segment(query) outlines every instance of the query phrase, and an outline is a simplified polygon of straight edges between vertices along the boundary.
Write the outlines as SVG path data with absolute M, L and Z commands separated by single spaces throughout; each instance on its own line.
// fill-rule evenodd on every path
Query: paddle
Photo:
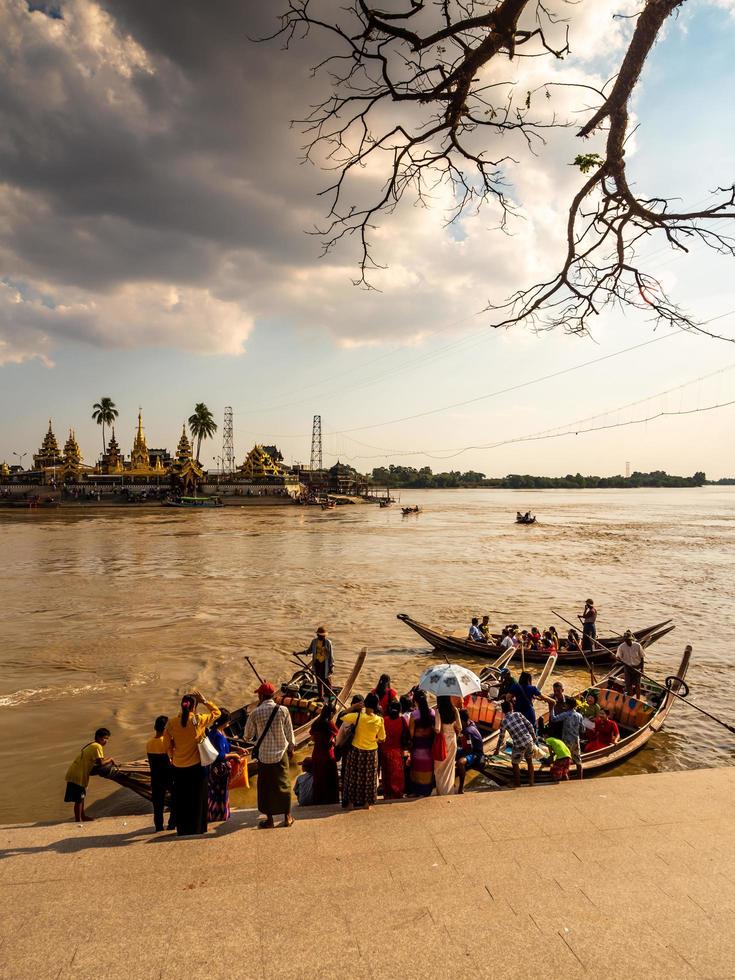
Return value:
M 582 655 L 590 673 L 591 680 L 593 685 L 597 683 L 595 675 L 590 662 L 587 657 L 578 639 L 575 638 L 575 642 L 578 649 Z M 573 629 L 576 629 L 573 624 L 553 609 L 550 611 Z M 597 641 L 593 638 L 590 638 L 595 642 Z
M 259 674 L 252 662 L 249 656 L 243 657 L 253 671 L 256 677 L 261 684 L 265 683 L 263 679 Z
M 729 724 L 725 722 L 699 706 L 688 700 L 687 696 L 681 695 L 674 691 L 667 685 L 666 689 L 668 693 L 684 702 L 710 719 L 714 721 L 735 735 L 735 726 Z M 654 684 L 660 683 L 649 677 L 644 673 L 636 668 L 629 668 L 643 678 Z M 688 644 L 684 651 L 692 653 L 692 647 Z
M 343 708 L 347 708 L 347 706 L 327 683 L 322 679 L 317 677 L 311 666 L 305 661 L 304 661 L 299 653 L 293 651 L 293 656 L 312 677 L 316 681 L 320 681 L 324 689 L 326 689 L 329 693 Z

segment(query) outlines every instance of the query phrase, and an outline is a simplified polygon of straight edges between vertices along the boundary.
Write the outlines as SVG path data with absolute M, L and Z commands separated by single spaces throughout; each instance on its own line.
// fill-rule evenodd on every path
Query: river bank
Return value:
M 470 616 L 488 612 L 493 626 L 512 622 L 543 627 L 553 622 L 552 607 L 571 619 L 589 595 L 597 601 L 601 634 L 673 618 L 678 628 L 651 649 L 648 669 L 655 678 L 673 673 L 688 642 L 695 648 L 688 677 L 694 701 L 725 719 L 735 715 L 730 639 L 735 633 L 735 603 L 731 591 L 735 558 L 735 487 L 683 490 L 549 491 L 509 498 L 507 491 L 417 491 L 403 502 L 422 506 L 421 514 L 403 517 L 399 507 L 298 507 L 143 511 L 0 513 L 4 561 L 0 566 L 5 628 L 0 656 L 0 765 L 11 791 L 0 795 L 0 822 L 65 818 L 63 773 L 98 726 L 111 728 L 110 755 L 121 761 L 141 758 L 156 715 L 175 713 L 182 693 L 194 686 L 230 710 L 253 699 L 254 677 L 242 658 L 248 654 L 262 676 L 277 682 L 292 674 L 291 650 L 304 650 L 320 622 L 327 625 L 335 647 L 337 683 L 348 675 L 360 647 L 369 647 L 358 689 L 364 695 L 386 671 L 399 691 L 409 688 L 438 656 L 396 617 L 399 612 L 450 629 L 467 628 Z M 623 768 L 624 773 L 734 764 L 732 738 L 679 704 L 661 733 Z M 124 812 L 119 794 L 101 800 L 113 787 L 97 786 L 94 799 L 108 816 Z M 532 503 L 542 523 L 526 528 L 514 524 L 515 509 L 528 510 Z M 560 678 L 573 689 L 586 682 L 585 672 L 565 668 Z M 484 661 L 468 657 L 467 666 L 481 670 Z
M 242 978 L 362 978 L 466 975 L 487 978 L 642 976 L 649 978 L 723 978 L 735 974 L 735 854 L 730 846 L 735 829 L 735 768 L 577 781 L 565 785 L 381 804 L 369 812 L 344 813 L 336 808 L 297 808 L 294 828 L 257 832 L 255 811 L 242 810 L 205 838 L 178 839 L 174 834 L 152 835 L 150 817 L 109 817 L 81 827 L 72 823 L 0 827 L 0 880 L 8 897 L 0 922 L 0 975 L 11 980 L 80 980 L 84 978 L 177 980 L 201 963 L 208 980 Z

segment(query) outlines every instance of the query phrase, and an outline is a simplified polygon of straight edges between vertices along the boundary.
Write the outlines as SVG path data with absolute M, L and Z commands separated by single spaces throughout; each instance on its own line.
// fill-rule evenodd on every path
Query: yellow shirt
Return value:
M 165 749 L 171 757 L 174 767 L 183 768 L 200 764 L 198 745 L 206 731 L 220 715 L 219 707 L 210 702 L 203 702 L 203 706 L 207 711 L 196 714 L 190 713 L 187 726 L 182 728 L 180 715 L 168 722 L 163 736 Z
M 359 719 L 352 743 L 352 747 L 363 750 L 373 750 L 377 748 L 377 743 L 385 740 L 386 736 L 383 718 L 376 714 L 369 715 L 365 712 L 352 712 L 343 716 L 342 723 L 353 724 Z
M 150 738 L 146 744 L 146 753 L 152 755 L 167 754 L 167 750 L 165 742 L 165 735 L 163 734 L 159 736 L 157 735 Z
M 86 788 L 89 782 L 91 772 L 96 763 L 104 758 L 104 753 L 102 745 L 94 741 L 83 747 L 76 758 L 68 768 L 65 778 L 66 781 Z

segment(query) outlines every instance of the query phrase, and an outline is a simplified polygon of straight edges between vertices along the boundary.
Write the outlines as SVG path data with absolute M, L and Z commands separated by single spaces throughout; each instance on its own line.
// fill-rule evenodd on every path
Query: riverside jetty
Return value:
M 2 827 L 0 877 L 6 898 L 0 923 L 0 976 L 14 980 L 109 978 L 173 980 L 200 968 L 209 980 L 240 978 L 420 978 L 456 975 L 488 978 L 638 976 L 653 978 L 718 978 L 735 976 L 735 851 L 735 768 L 605 778 L 515 791 L 492 791 L 377 805 L 372 811 L 346 814 L 333 808 L 296 808 L 294 828 L 256 832 L 257 813 L 243 809 L 205 838 L 180 839 L 173 834 L 153 834 L 150 816 L 104 818 L 83 827 L 72 823 Z

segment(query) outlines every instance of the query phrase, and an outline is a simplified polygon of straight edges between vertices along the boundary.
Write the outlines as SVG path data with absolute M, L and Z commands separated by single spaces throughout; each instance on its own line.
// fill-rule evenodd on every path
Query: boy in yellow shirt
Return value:
M 164 734 L 168 720 L 168 716 L 162 715 L 157 717 L 154 723 L 154 736 L 149 739 L 146 745 L 146 751 L 151 774 L 151 787 L 155 829 L 158 833 L 164 829 L 164 813 L 166 793 L 172 790 L 172 764 L 166 747 Z M 171 804 L 167 829 L 174 830 L 176 825 L 173 809 L 173 798 Z
M 114 759 L 104 757 L 104 747 L 112 736 L 108 728 L 98 728 L 95 733 L 93 741 L 84 746 L 69 767 L 65 777 L 67 784 L 64 801 L 74 803 L 74 821 L 79 822 L 88 822 L 94 819 L 85 815 L 84 808 L 84 801 L 90 776 L 97 767 L 107 765 L 114 764 Z

